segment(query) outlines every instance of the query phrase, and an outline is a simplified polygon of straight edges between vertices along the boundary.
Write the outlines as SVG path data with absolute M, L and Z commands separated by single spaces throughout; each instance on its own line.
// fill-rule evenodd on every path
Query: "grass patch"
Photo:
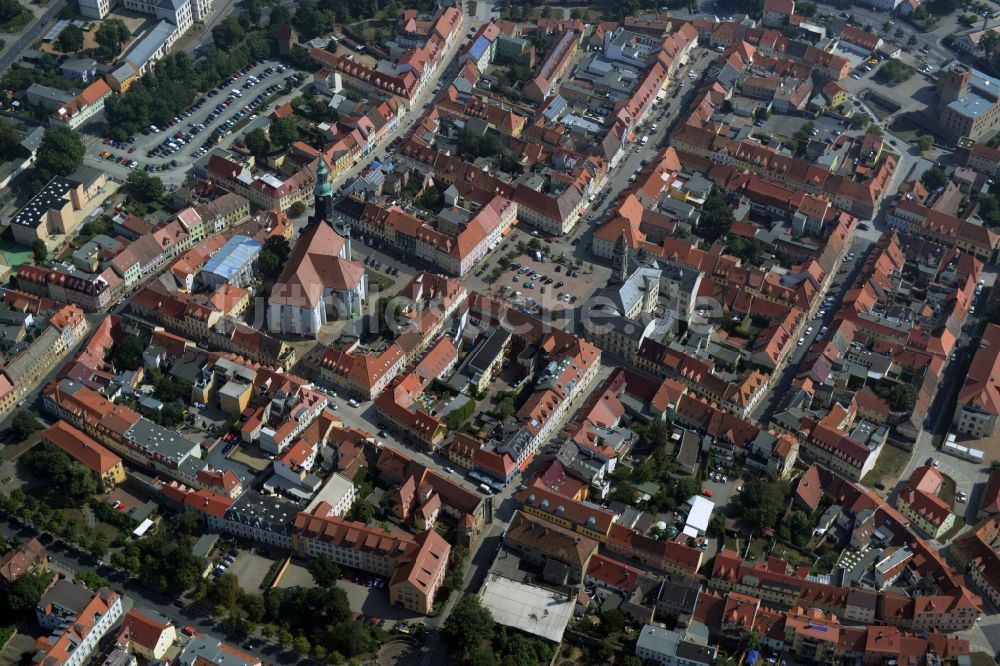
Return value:
M 946 475 L 942 475 L 943 479 L 942 485 L 939 493 L 939 497 L 950 506 L 954 506 L 956 491 L 956 483 L 954 479 Z
M 371 269 L 366 268 L 365 272 L 368 277 L 369 284 L 377 285 L 380 291 L 388 291 L 396 282 L 390 278 L 379 273 Z
M 970 654 L 971 666 L 994 666 L 994 659 L 988 654 L 983 652 L 973 652 Z
M 15 633 L 16 629 L 16 625 L 11 625 L 9 626 L 0 627 L 0 649 L 6 646 L 7 642 L 12 638 Z
M 7 461 L 14 461 L 33 447 L 40 441 L 40 436 L 36 433 L 28 437 L 25 441 L 14 444 L 7 445 L 0 453 L 0 460 Z
M 779 556 L 786 560 L 793 566 L 805 565 L 812 566 L 816 558 L 795 548 L 783 543 L 777 543 L 772 550 L 771 553 Z
M 862 480 L 863 485 L 872 488 L 884 495 L 900 478 L 911 456 L 911 452 L 899 448 L 891 444 L 885 444 L 873 468 Z M 881 484 L 885 490 L 877 488 L 877 484 Z

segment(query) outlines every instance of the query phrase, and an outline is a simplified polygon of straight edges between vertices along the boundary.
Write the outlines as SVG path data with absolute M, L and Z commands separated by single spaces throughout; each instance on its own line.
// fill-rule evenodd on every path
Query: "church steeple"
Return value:
M 314 188 L 314 212 L 308 223 L 309 227 L 321 221 L 325 221 L 329 222 L 332 218 L 333 212 L 333 190 L 330 181 L 330 173 L 325 159 L 319 157 L 316 173 L 316 182 Z
M 613 252 L 612 269 L 613 267 L 612 282 L 622 284 L 627 280 L 629 273 L 629 249 L 626 237 L 623 231 L 616 243 Z

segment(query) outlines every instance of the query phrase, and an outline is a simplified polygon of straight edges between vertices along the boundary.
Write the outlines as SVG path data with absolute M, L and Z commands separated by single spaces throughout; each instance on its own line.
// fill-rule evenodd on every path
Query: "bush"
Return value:
M 20 30 L 32 19 L 32 13 L 25 7 L 16 0 L 0 0 L 0 30 L 7 32 L 15 32 Z
M 908 79 L 915 73 L 915 69 L 907 64 L 895 59 L 888 59 L 882 64 L 874 75 L 874 79 L 878 82 L 885 85 L 897 85 L 904 82 Z

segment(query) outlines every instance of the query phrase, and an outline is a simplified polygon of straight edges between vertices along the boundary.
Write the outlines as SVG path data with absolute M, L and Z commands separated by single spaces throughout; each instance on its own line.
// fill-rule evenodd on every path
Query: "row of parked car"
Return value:
M 239 554 L 237 551 L 230 551 L 216 567 L 213 571 L 213 577 L 217 578 L 221 576 L 226 570 L 230 566 L 234 563 Z

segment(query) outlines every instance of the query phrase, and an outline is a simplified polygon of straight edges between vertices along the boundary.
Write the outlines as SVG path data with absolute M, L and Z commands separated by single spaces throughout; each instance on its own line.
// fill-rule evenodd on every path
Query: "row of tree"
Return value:
M 253 61 L 270 57 L 274 43 L 264 31 L 249 34 L 242 45 L 228 50 L 212 47 L 204 59 L 195 62 L 186 52 L 172 53 L 158 63 L 152 71 L 130 87 L 125 93 L 109 98 L 106 104 L 106 116 L 111 136 L 122 139 L 152 124 L 165 126 L 169 120 L 181 113 L 192 104 L 200 92 L 206 92 Z
M 216 616 L 227 617 L 230 623 L 252 633 L 259 627 L 266 638 L 275 638 L 283 645 L 303 655 L 311 653 L 320 659 L 331 658 L 332 663 L 342 663 L 342 657 L 350 657 L 375 651 L 384 638 L 384 632 L 365 623 L 353 621 L 346 593 L 335 585 L 340 575 L 339 567 L 328 558 L 321 557 L 311 560 L 309 567 L 319 587 L 310 588 L 268 589 L 263 595 L 248 592 L 242 589 L 236 576 L 226 572 L 207 590 L 207 599 L 213 603 Z

